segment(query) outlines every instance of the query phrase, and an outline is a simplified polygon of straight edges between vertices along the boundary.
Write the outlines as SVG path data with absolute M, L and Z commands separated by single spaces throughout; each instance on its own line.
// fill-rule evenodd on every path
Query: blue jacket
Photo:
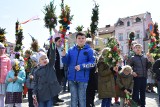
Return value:
M 13 83 L 14 82 L 9 82 L 8 79 L 10 78 L 14 79 L 14 71 L 12 70 L 8 72 L 6 79 L 7 88 L 6 92 L 22 92 L 23 90 L 23 86 L 22 85 L 25 81 L 26 75 L 24 70 L 20 70 L 18 74 L 18 79 Z
M 93 50 L 94 49 L 90 48 L 90 46 L 86 44 L 82 49 L 79 49 L 76 45 L 72 47 L 68 50 L 68 53 L 64 56 L 62 58 L 62 62 L 68 65 L 68 80 L 82 82 L 88 82 L 89 78 L 89 74 L 90 68 L 92 68 L 94 65 L 95 57 L 94 59 Z M 76 71 L 75 68 L 76 65 L 80 65 L 80 71 Z

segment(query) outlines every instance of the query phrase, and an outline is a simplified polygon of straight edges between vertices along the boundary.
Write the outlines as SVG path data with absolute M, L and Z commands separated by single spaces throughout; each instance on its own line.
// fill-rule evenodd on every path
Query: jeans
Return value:
M 37 107 L 53 107 L 53 98 L 51 98 L 51 99 L 43 102 L 39 102 L 39 106 Z
M 160 104 L 160 80 L 158 80 L 157 83 L 158 87 L 158 91 L 159 101 Z
M 21 103 L 17 103 L 15 104 L 7 104 L 8 106 L 6 107 L 22 107 L 22 104 Z
M 66 69 L 64 72 L 65 76 L 63 82 L 63 90 L 65 93 L 66 89 L 67 79 L 67 75 L 68 71 Z M 68 88 L 69 90 L 69 86 L 68 84 Z
M 0 95 L 0 107 L 5 107 L 5 95 Z
M 71 107 L 77 107 L 79 101 L 79 107 L 86 107 L 86 91 L 88 83 L 87 82 L 83 82 L 69 81 L 70 90 L 71 94 Z
M 102 101 L 101 107 L 110 107 L 111 105 L 111 98 L 103 98 Z

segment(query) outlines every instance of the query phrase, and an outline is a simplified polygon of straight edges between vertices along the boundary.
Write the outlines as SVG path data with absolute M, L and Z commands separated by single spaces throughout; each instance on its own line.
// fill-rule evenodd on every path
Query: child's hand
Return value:
M 135 77 L 139 76 L 134 72 L 131 74 Z
M 11 78 L 8 79 L 9 82 L 13 82 L 13 79 Z
M 14 81 L 16 81 L 18 79 L 17 76 L 14 76 L 13 82 Z
M 17 80 L 18 77 L 16 76 L 14 76 L 14 80 Z
M 28 76 L 31 78 L 29 79 L 33 79 L 33 75 Z
M 154 62 L 154 60 L 153 56 L 149 53 L 146 54 L 148 60 L 151 62 Z
M 32 95 L 33 100 L 34 99 L 38 99 L 36 97 L 36 95 Z
M 80 69 L 80 65 L 76 65 L 78 66 L 75 66 L 75 68 L 78 72 Z
M 118 66 L 114 66 L 116 67 L 113 67 L 113 70 L 116 72 L 118 72 Z
M 123 91 L 127 94 L 129 94 L 129 93 L 126 89 Z

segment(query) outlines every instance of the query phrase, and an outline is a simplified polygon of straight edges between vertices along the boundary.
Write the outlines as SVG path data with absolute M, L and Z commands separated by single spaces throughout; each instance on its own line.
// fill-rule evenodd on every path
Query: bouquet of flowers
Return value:
M 106 45 L 107 49 L 106 47 L 106 52 L 104 57 L 104 61 L 107 65 L 116 66 L 121 59 L 120 54 L 120 50 L 118 40 L 117 42 L 116 38 L 112 37 L 108 39 L 108 43 Z
M 16 58 L 14 61 L 14 64 L 12 68 L 14 72 L 14 75 L 15 77 L 18 76 L 19 70 L 20 72 L 20 67 L 19 62 Z M 15 83 L 15 81 L 12 82 Z
M 17 61 L 15 61 L 15 65 L 14 65 L 13 69 L 15 73 L 14 72 L 14 76 L 18 76 L 18 74 L 20 70 L 19 62 Z

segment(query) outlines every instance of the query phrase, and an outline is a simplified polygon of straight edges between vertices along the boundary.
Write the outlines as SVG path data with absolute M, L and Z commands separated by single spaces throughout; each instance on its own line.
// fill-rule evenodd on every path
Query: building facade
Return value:
M 106 43 L 108 42 L 108 38 L 109 38 L 115 35 L 115 33 L 114 35 L 115 31 L 114 28 L 115 30 L 114 26 L 106 25 L 105 27 L 101 28 L 98 29 L 98 34 L 99 35 L 95 36 L 94 43 L 94 48 L 97 49 L 102 50 L 105 46 L 106 48 Z
M 142 45 L 143 47 L 143 51 L 146 53 L 148 50 L 148 44 L 149 40 L 146 38 L 148 38 L 147 34 L 148 24 L 152 22 L 151 13 L 148 12 L 141 14 L 127 17 L 123 18 L 119 18 L 117 22 L 116 24 L 115 22 L 115 36 L 118 40 L 120 44 L 120 47 L 122 51 L 122 54 L 128 54 L 129 49 L 128 46 L 129 35 L 132 31 L 135 35 L 135 41 L 136 41 Z

